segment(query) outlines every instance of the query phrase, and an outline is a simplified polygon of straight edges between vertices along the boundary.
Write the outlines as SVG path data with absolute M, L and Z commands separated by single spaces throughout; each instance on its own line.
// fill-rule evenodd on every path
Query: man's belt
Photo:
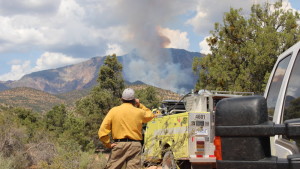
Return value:
M 141 142 L 141 140 L 135 140 L 126 138 L 124 139 L 114 139 L 114 142 Z

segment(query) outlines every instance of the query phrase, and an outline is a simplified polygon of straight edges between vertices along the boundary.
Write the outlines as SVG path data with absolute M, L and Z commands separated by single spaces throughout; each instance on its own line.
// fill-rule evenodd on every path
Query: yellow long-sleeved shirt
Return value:
M 109 133 L 112 133 L 112 138 L 115 139 L 122 139 L 127 138 L 135 140 L 142 140 L 142 123 L 146 123 L 153 119 L 154 115 L 151 111 L 151 110 L 146 107 L 142 104 L 140 104 L 139 108 L 133 106 L 132 104 L 128 103 L 124 103 L 119 106 L 117 106 L 111 109 L 106 116 L 103 121 L 98 132 L 98 135 L 100 139 L 106 147 L 110 148 L 111 146 L 110 140 Z

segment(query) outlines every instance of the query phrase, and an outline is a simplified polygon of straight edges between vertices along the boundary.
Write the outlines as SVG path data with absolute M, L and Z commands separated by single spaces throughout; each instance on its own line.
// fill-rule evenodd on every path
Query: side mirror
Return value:
M 284 122 L 285 126 L 285 131 L 284 136 L 285 134 L 288 138 L 293 139 L 299 139 L 300 137 L 300 118 L 295 119 L 287 120 Z
M 265 136 L 257 136 L 249 137 L 245 131 L 253 129 L 247 126 L 265 125 L 268 120 L 267 108 L 267 104 L 265 98 L 261 96 L 248 96 L 244 97 L 240 97 L 234 98 L 224 99 L 219 102 L 216 107 L 215 120 L 216 132 L 216 136 L 221 136 L 222 160 L 259 160 L 271 156 L 270 145 L 270 141 L 269 137 Z
M 225 99 L 222 100 L 217 104 L 215 116 L 215 120 L 216 136 L 219 136 L 221 141 L 221 158 L 217 162 L 217 169 L 233 169 L 237 168 L 258 169 L 293 169 L 300 168 L 300 154 L 291 155 L 286 158 L 279 158 L 271 156 L 270 147 L 270 136 L 279 135 L 284 135 L 292 139 L 300 138 L 300 119 L 295 119 L 287 120 L 282 124 L 275 124 L 272 122 L 268 121 L 267 106 L 265 98 L 261 96 L 252 96 L 248 97 L 244 97 Z

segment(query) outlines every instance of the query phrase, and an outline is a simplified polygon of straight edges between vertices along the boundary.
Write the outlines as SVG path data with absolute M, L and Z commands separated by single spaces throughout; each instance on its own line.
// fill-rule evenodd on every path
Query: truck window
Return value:
M 284 110 L 283 121 L 290 119 L 299 118 L 300 118 L 300 65 L 300 52 L 298 52 L 296 60 L 293 66 L 293 67 L 288 83 L 287 90 L 285 95 L 284 106 Z M 299 148 L 300 148 L 300 139 L 296 140 L 295 140 Z
M 273 76 L 268 93 L 267 98 L 268 113 L 269 117 L 273 118 L 276 103 L 279 93 L 282 83 L 285 73 L 291 57 L 291 54 L 280 61 Z

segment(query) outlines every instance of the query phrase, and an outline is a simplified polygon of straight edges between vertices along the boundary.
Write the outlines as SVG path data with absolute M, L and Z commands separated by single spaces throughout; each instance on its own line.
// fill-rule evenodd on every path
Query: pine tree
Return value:
M 121 95 L 124 89 L 124 81 L 122 73 L 122 68 L 123 70 L 122 64 L 119 63 L 115 54 L 111 55 L 113 56 L 107 56 L 105 60 L 104 65 L 101 67 L 98 78 L 97 80 L 99 85 L 97 86 L 101 89 L 104 89 L 109 91 L 112 92 L 113 96 L 117 98 L 121 98 Z
M 193 62 L 193 71 L 200 76 L 195 88 L 196 90 L 203 89 L 219 90 L 242 91 L 249 91 L 259 93 L 263 93 L 269 75 L 277 59 L 278 55 L 300 40 L 300 28 L 297 22 L 299 19 L 299 14 L 290 10 L 284 10 L 281 3 L 278 2 L 272 5 L 267 2 L 264 6 L 258 5 L 253 5 L 251 9 L 251 16 L 245 16 L 241 14 L 242 9 L 235 9 L 231 8 L 229 12 L 224 14 L 223 25 L 216 22 L 214 31 L 211 31 L 211 37 L 207 39 L 209 45 L 212 53 L 202 58 L 195 58 Z
M 118 62 L 116 54 L 106 57 L 104 63 L 100 68 L 99 75 L 97 80 L 98 84 L 93 88 L 88 96 L 80 100 L 76 104 L 76 110 L 85 120 L 85 129 L 87 134 L 96 145 L 99 144 L 99 141 L 97 133 L 101 123 L 105 116 L 111 108 L 121 103 L 121 95 L 124 88 L 124 82 L 122 74 L 122 65 Z

